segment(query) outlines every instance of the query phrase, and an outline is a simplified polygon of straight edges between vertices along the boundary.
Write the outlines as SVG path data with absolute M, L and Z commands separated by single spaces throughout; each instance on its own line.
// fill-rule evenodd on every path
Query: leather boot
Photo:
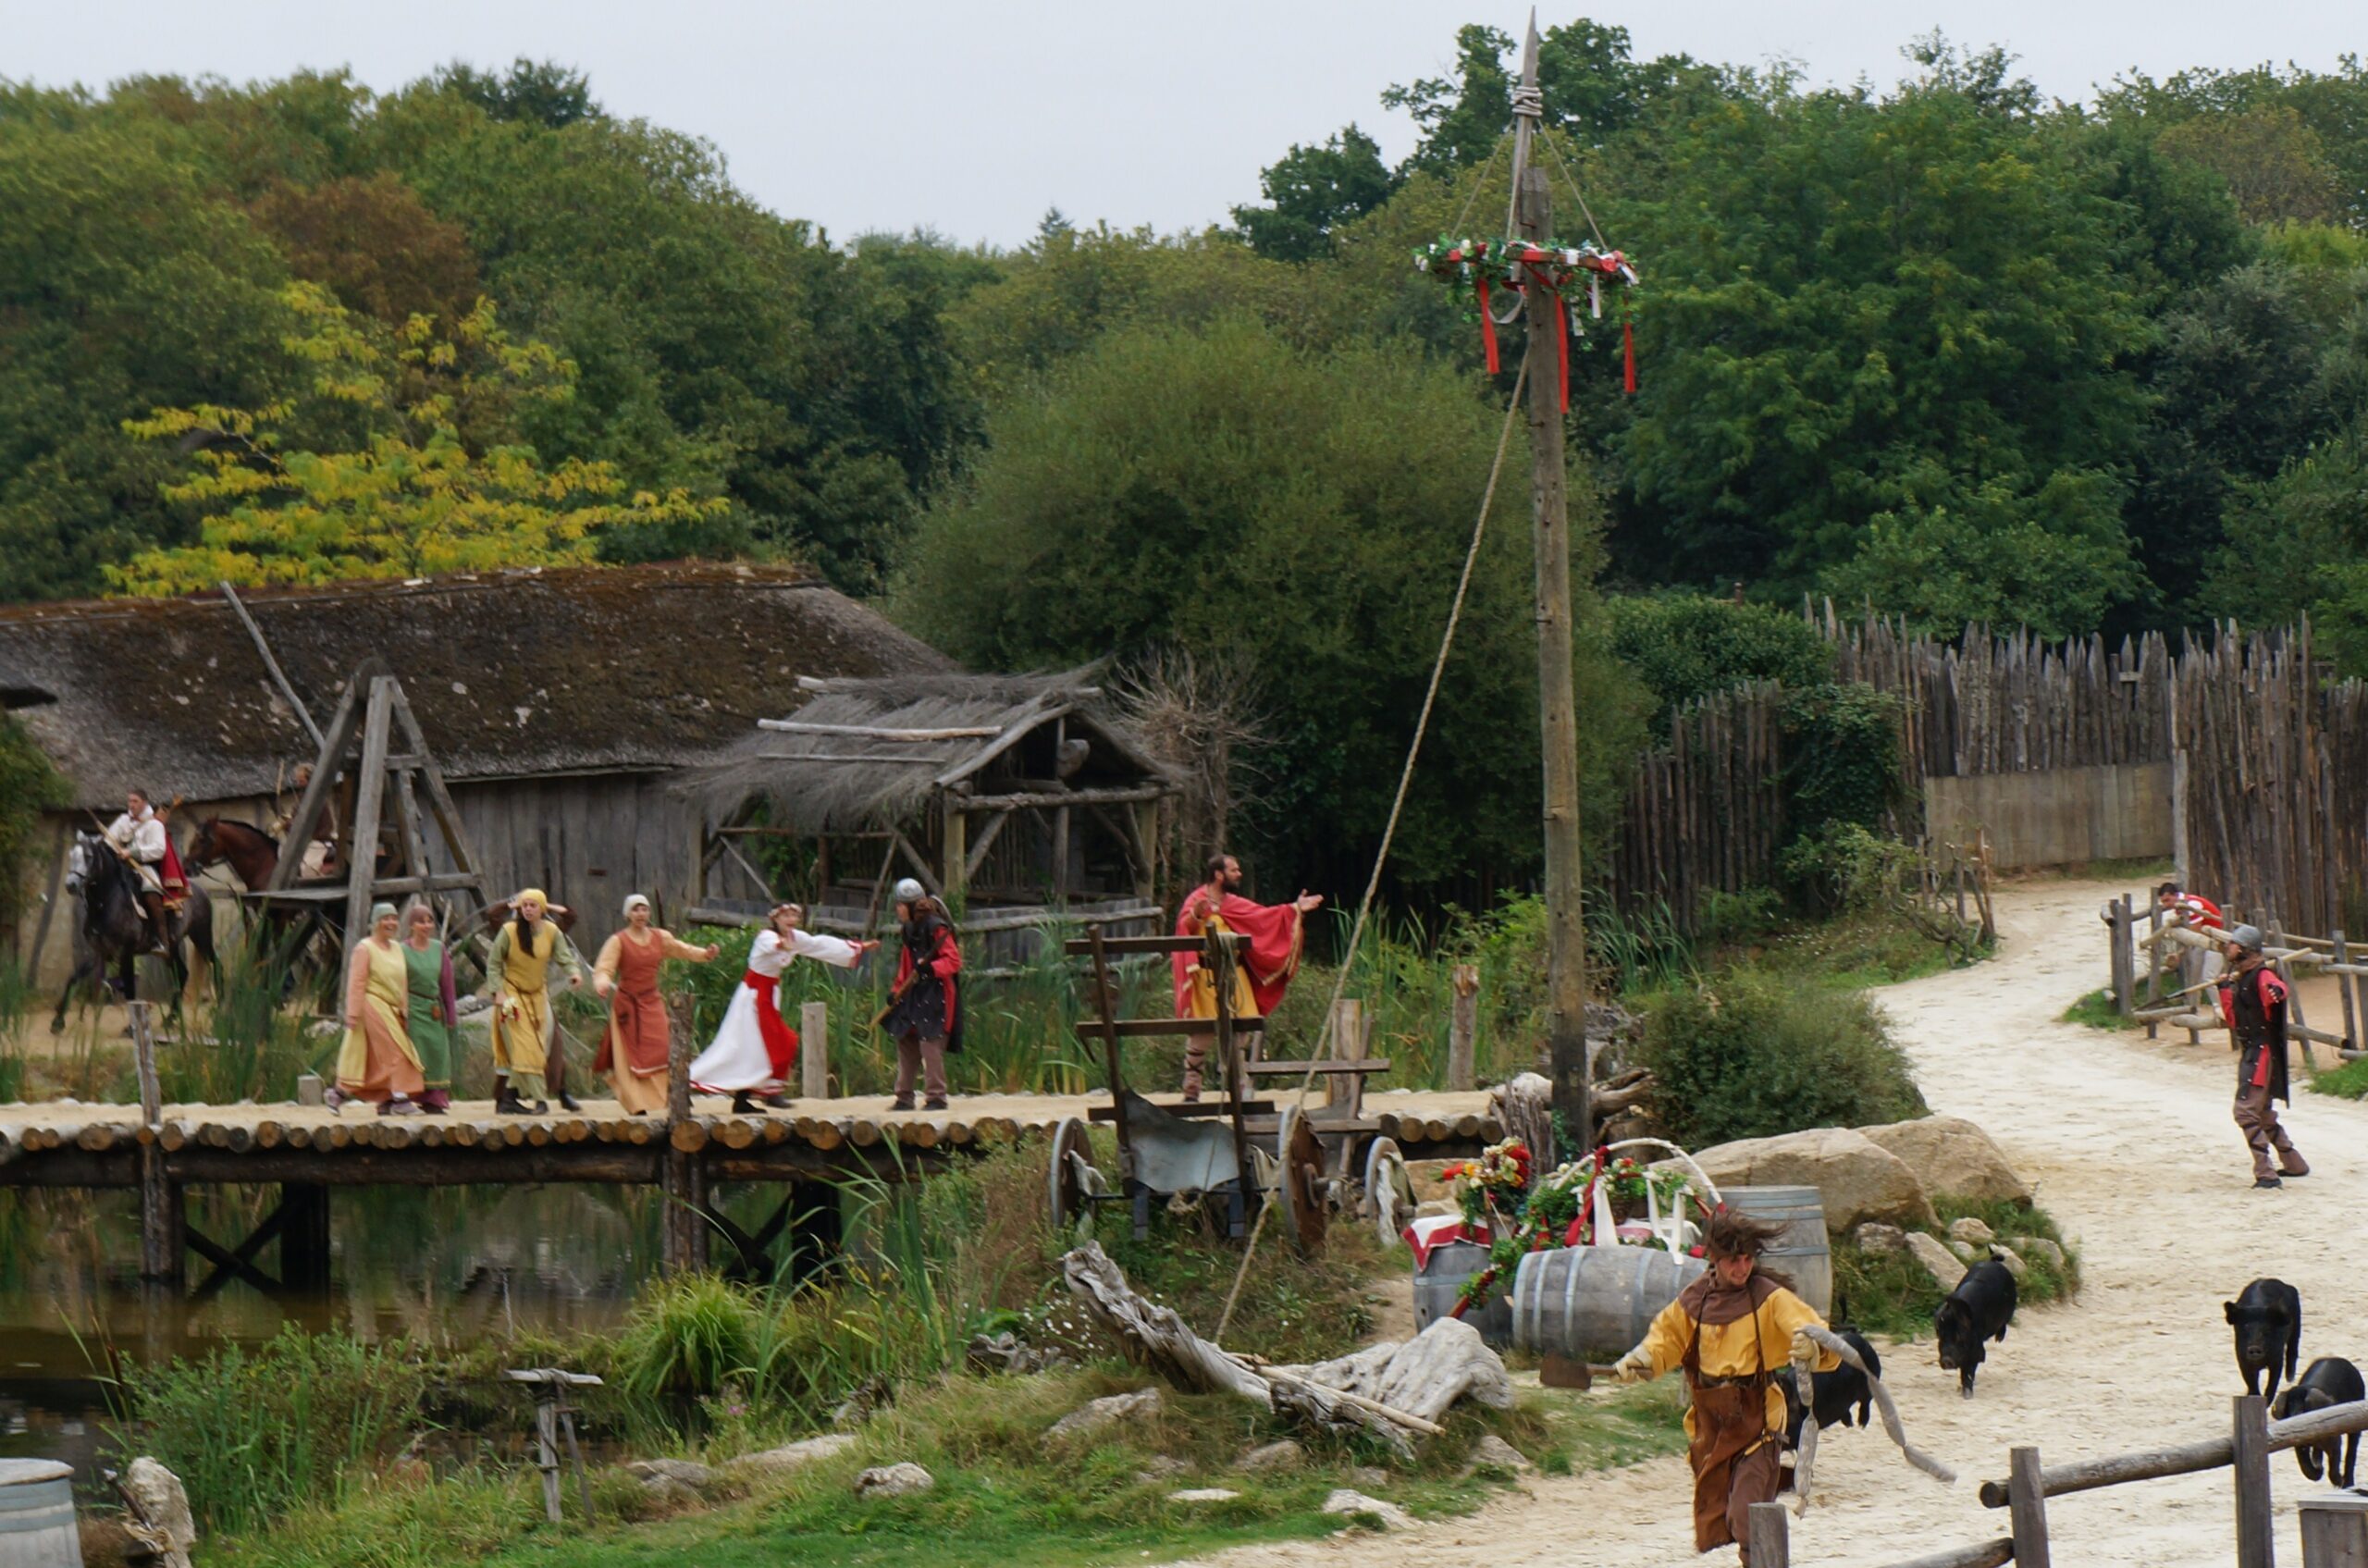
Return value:
M 527 1114 L 526 1109 L 514 1091 L 504 1081 L 497 1087 L 494 1108 L 497 1115 L 512 1115 L 522 1116 Z
M 569 1113 L 579 1113 L 583 1107 L 563 1089 L 559 1089 L 554 1091 L 557 1101 L 562 1110 Z
M 736 1115 L 761 1114 L 751 1091 L 744 1089 L 734 1093 L 731 1104 L 731 1113 Z

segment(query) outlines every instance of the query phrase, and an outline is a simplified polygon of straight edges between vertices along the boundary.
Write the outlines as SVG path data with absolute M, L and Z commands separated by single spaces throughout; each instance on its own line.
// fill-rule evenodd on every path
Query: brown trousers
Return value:
M 2268 1085 L 2241 1087 L 2233 1105 L 2233 1117 L 2244 1134 L 2252 1157 L 2253 1174 L 2257 1179 L 2281 1175 L 2306 1176 L 2310 1168 L 2283 1129 Z M 2273 1164 L 2273 1149 L 2276 1157 Z
M 912 1095 L 917 1077 L 920 1079 L 926 1096 L 943 1099 L 947 1093 L 944 1065 L 944 1039 L 918 1041 L 909 1035 L 897 1040 L 898 1068 L 895 1082 L 895 1094 L 902 1099 Z
M 1754 1502 L 1776 1501 L 1782 1477 L 1780 1461 L 1781 1443 L 1766 1430 L 1763 1384 L 1696 1385 L 1692 1388 L 1697 1435 L 1689 1442 L 1689 1464 L 1695 1476 L 1694 1520 L 1697 1552 L 1747 1541 L 1748 1509 Z

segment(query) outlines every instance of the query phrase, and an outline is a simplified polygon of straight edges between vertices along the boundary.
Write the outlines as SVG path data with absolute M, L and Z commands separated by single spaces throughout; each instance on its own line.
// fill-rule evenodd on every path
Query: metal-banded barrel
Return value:
M 1466 1241 L 1452 1241 L 1433 1248 L 1413 1280 L 1414 1320 L 1417 1333 L 1437 1318 L 1452 1315 L 1456 1301 L 1467 1281 L 1488 1266 L 1488 1248 Z M 1502 1290 L 1509 1282 L 1499 1279 L 1490 1290 L 1495 1298 L 1488 1305 L 1465 1312 L 1462 1319 L 1478 1331 L 1488 1345 L 1501 1348 L 1511 1344 L 1511 1308 Z
M 55 1461 L 0 1459 L 0 1568 L 83 1568 L 70 1482 L 71 1466 Z
M 1791 1278 L 1793 1290 L 1823 1317 L 1832 1313 L 1832 1270 L 1829 1239 L 1819 1190 L 1813 1186 L 1735 1186 L 1723 1189 L 1723 1200 L 1729 1207 L 1760 1220 L 1783 1223 L 1784 1229 L 1761 1253 L 1762 1265 Z
M 1698 1257 L 1674 1257 L 1663 1247 L 1623 1246 L 1556 1249 L 1528 1253 L 1519 1262 L 1511 1299 L 1513 1343 L 1527 1350 L 1588 1361 L 1610 1360 L 1641 1342 L 1653 1318 L 1708 1266 Z

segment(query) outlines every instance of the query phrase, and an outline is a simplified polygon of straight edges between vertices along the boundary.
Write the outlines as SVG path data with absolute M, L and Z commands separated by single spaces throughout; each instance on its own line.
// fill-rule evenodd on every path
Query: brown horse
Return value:
M 225 865 L 247 891 L 260 891 L 266 888 L 278 864 L 279 846 L 275 837 L 245 822 L 216 817 L 204 818 L 182 859 L 186 870 L 192 876 L 217 863 Z

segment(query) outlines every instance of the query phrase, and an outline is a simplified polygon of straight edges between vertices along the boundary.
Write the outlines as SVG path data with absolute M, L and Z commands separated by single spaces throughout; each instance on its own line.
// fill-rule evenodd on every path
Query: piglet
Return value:
M 2316 1358 L 2276 1401 L 2273 1412 L 2282 1421 L 2332 1406 L 2368 1399 L 2362 1373 L 2351 1362 L 2341 1358 Z M 2315 1481 L 2321 1477 L 2323 1466 L 2329 1483 L 2339 1488 L 2350 1488 L 2355 1481 L 2360 1432 L 2331 1436 L 2296 1448 L 2296 1458 L 2306 1478 Z
M 2275 1402 L 2282 1366 L 2285 1378 L 2293 1378 L 2298 1362 L 2301 1325 L 2301 1305 L 2298 1290 L 2281 1280 L 2265 1277 L 2250 1282 L 2235 1301 L 2223 1303 L 2226 1320 L 2233 1327 L 2236 1359 L 2245 1377 L 2248 1393 L 2258 1393 Z M 2265 1373 L 2266 1388 L 2261 1386 Z
M 2015 1278 L 2004 1264 L 1994 1257 L 1973 1266 L 1948 1297 L 1936 1309 L 1934 1323 L 1940 1366 L 1959 1372 L 1962 1397 L 1972 1398 L 1977 1372 L 1985 1359 L 1985 1340 L 2003 1341 L 2016 1308 L 2018 1294 Z

